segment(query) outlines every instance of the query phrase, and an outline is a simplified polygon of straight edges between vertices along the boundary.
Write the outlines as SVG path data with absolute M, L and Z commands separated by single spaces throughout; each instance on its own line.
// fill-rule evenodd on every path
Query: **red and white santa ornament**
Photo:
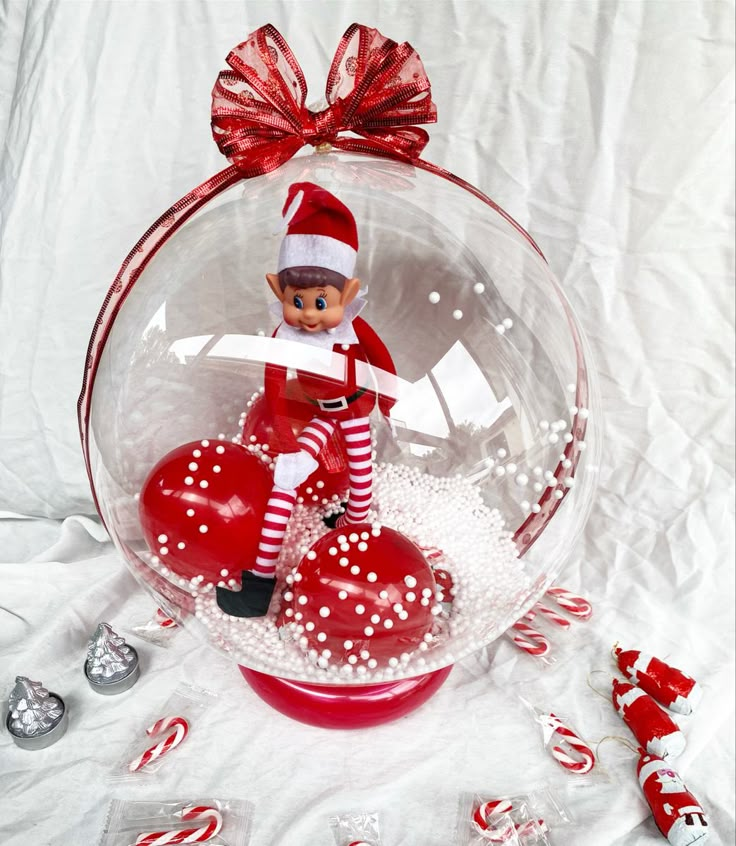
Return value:
M 612 699 L 614 707 L 642 746 L 651 754 L 663 758 L 677 757 L 684 751 L 686 744 L 685 736 L 674 722 L 644 690 L 628 682 L 624 682 L 614 678 L 612 682 Z
M 647 754 L 642 752 L 637 769 L 640 786 L 651 809 L 658 828 L 672 846 L 689 846 L 703 843 L 709 838 L 709 827 L 703 809 L 695 798 L 689 791 L 676 771 L 666 762 L 658 756 Z
M 619 668 L 626 676 L 668 709 L 679 714 L 688 715 L 692 713 L 702 697 L 702 690 L 695 680 L 681 671 L 652 656 L 637 650 L 625 650 L 615 645 L 613 652 Z

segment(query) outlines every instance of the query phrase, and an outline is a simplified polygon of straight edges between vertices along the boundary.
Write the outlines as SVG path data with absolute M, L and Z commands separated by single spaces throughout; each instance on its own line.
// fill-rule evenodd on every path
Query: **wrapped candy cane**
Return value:
M 645 691 L 628 682 L 623 682 L 614 678 L 612 682 L 612 700 L 614 707 L 641 745 L 651 754 L 663 758 L 679 756 L 684 751 L 686 744 L 685 736 L 674 722 Z
M 570 614 L 580 619 L 586 620 L 590 618 L 593 610 L 590 602 L 582 597 L 578 596 L 566 589 L 561 587 L 552 587 L 546 592 L 561 608 Z
M 374 812 L 352 812 L 329 818 L 329 824 L 335 838 L 336 846 L 381 846 L 382 842 L 380 832 L 378 815 Z
M 533 606 L 533 611 L 534 611 L 552 623 L 564 629 L 569 629 L 571 625 L 571 622 L 556 611 L 540 603 L 538 603 Z
M 180 816 L 183 821 L 204 821 L 205 824 L 195 828 L 156 831 L 139 835 L 136 840 L 136 846 L 169 846 L 169 844 L 178 844 L 201 843 L 213 839 L 220 831 L 223 824 L 223 817 L 217 809 L 209 806 L 195 806 L 182 809 Z
M 545 834 L 549 831 L 543 819 L 529 820 L 518 823 L 509 818 L 508 825 L 499 828 L 494 825 L 494 817 L 507 816 L 517 809 L 511 800 L 505 799 L 484 802 L 477 807 L 473 815 L 473 821 L 478 828 L 485 833 L 485 838 L 493 842 L 504 842 L 509 840 L 511 826 L 522 843 L 524 839 L 533 835 Z
M 657 827 L 672 846 L 687 846 L 704 843 L 709 838 L 709 826 L 703 810 L 697 800 L 688 790 L 679 775 L 660 757 L 642 752 L 636 769 L 640 785 L 654 817 Z
M 169 729 L 173 729 L 162 741 L 147 749 L 143 753 L 132 760 L 128 766 L 129 772 L 136 772 L 154 760 L 164 755 L 172 749 L 176 748 L 187 736 L 189 729 L 189 723 L 182 717 L 165 717 L 157 721 L 145 731 L 151 737 Z
M 549 747 L 552 755 L 562 767 L 573 773 L 582 775 L 591 771 L 595 764 L 595 756 L 589 745 L 555 715 L 551 713 L 542 717 L 543 723 L 550 730 L 561 739 L 557 745 Z
M 155 620 L 160 627 L 165 628 L 173 628 L 178 626 L 175 620 L 167 615 L 161 608 L 157 608 L 155 615 Z
M 616 644 L 613 651 L 618 666 L 622 672 L 642 689 L 671 711 L 685 715 L 691 714 L 702 697 L 702 690 L 696 681 L 681 671 L 668 665 L 659 659 L 637 650 L 624 650 Z
M 254 805 L 243 800 L 201 796 L 157 801 L 115 799 L 110 804 L 100 839 L 94 841 L 99 846 L 164 846 L 201 843 L 234 846 L 250 846 Z M 85 843 L 92 842 L 90 838 L 84 838 Z
M 529 654 L 539 657 L 547 655 L 551 648 L 550 643 L 546 636 L 535 629 L 520 621 L 513 625 L 507 634 L 516 646 Z

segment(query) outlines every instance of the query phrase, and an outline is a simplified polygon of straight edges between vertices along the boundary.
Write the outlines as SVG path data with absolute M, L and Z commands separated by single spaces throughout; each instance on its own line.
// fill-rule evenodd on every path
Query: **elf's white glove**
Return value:
M 298 452 L 282 454 L 277 457 L 275 464 L 274 481 L 277 486 L 285 490 L 294 490 L 306 480 L 319 466 L 317 461 L 304 449 Z

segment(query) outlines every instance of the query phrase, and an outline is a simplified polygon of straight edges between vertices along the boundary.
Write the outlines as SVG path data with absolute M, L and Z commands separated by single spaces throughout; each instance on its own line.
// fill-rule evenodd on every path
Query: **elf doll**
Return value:
M 299 487 L 318 466 L 317 457 L 335 436 L 343 440 L 349 471 L 349 495 L 344 512 L 335 521 L 325 520 L 329 527 L 342 527 L 366 520 L 372 500 L 372 476 L 370 415 L 376 405 L 387 418 L 395 401 L 392 376 L 397 374 L 390 354 L 374 330 L 358 315 L 365 304 L 358 279 L 353 276 L 358 248 L 357 228 L 351 211 L 331 193 L 313 183 L 293 183 L 282 212 L 287 229 L 280 248 L 277 273 L 266 274 L 267 281 L 278 301 L 276 305 L 281 321 L 272 337 L 333 352 L 328 374 L 296 369 L 296 379 L 307 400 L 314 408 L 314 416 L 294 441 L 286 403 L 287 368 L 269 363 L 265 375 L 265 395 L 279 434 L 293 441 L 293 451 L 280 454 L 275 462 L 274 484 L 263 522 L 257 556 L 252 568 L 242 572 L 242 588 L 239 592 L 217 587 L 218 607 L 233 617 L 258 617 L 266 614 L 275 586 L 275 568 Z

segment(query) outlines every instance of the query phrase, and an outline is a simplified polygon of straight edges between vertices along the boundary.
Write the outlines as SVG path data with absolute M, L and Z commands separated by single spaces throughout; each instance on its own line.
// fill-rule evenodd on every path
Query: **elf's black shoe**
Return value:
M 345 513 L 347 506 L 347 502 L 343 502 L 341 505 L 341 510 L 328 516 L 323 517 L 323 521 L 326 526 L 331 529 L 335 529 L 338 519 Z
M 262 578 L 249 571 L 242 571 L 242 589 L 238 592 L 217 586 L 216 591 L 217 603 L 221 610 L 230 616 L 247 618 L 263 616 L 267 613 L 276 582 L 275 578 Z

